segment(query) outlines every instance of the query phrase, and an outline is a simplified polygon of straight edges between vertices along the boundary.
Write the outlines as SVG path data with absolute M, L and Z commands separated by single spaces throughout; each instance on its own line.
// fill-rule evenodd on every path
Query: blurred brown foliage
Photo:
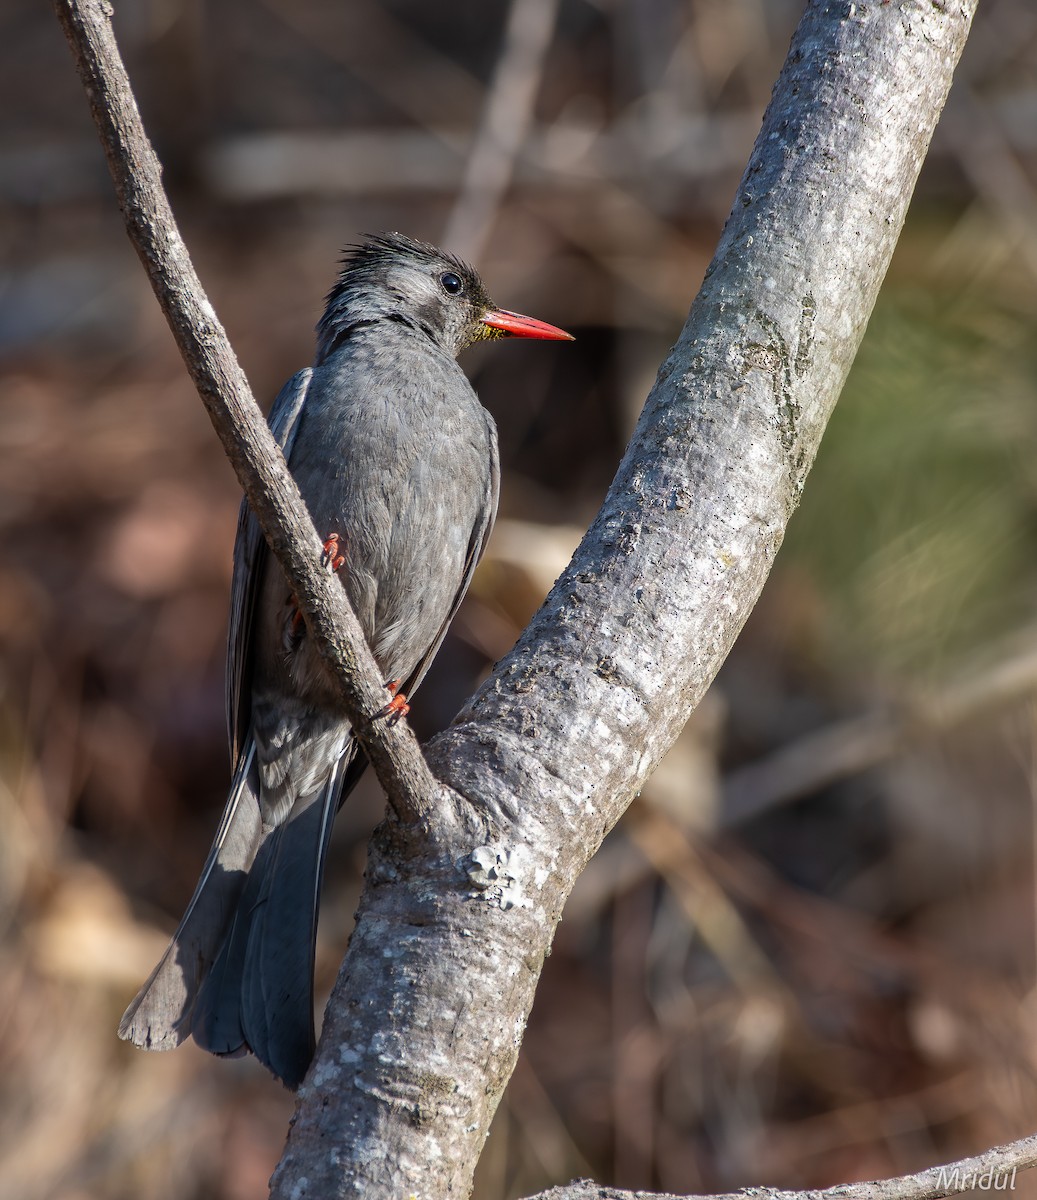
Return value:
M 555 941 L 519 1065 L 488 1142 L 476 1194 L 503 1200 L 580 1173 L 624 1185 L 696 1192 L 760 1182 L 803 1187 L 916 1169 L 1031 1131 L 1037 1099 L 1034 986 L 1035 553 L 1037 542 L 1037 13 L 1030 0 L 985 0 L 880 306 L 765 596 L 706 704 L 579 884 Z M 291 1102 L 252 1061 L 218 1062 L 191 1048 L 147 1056 L 115 1040 L 117 1016 L 156 958 L 195 881 L 227 784 L 222 710 L 224 615 L 238 493 L 123 234 L 72 63 L 47 5 L 10 0 L 0 13 L 7 63 L 0 77 L 0 537 L 0 1196 L 37 1200 L 258 1197 L 279 1154 Z M 141 0 L 117 7 L 116 28 L 191 251 L 260 397 L 309 360 L 312 329 L 340 247 L 363 233 L 396 228 L 474 254 L 496 300 L 575 329 L 580 340 L 563 354 L 504 344 L 472 355 L 467 365 L 500 426 L 505 475 L 501 525 L 460 620 L 414 708 L 420 733 L 439 728 L 540 602 L 607 486 L 629 427 L 703 273 L 800 9 L 792 0 L 519 1 L 526 14 L 474 3 Z M 379 793 L 368 781 L 340 817 L 322 917 L 318 975 L 329 986 L 347 940 Z M 505 117 L 487 151 L 496 182 L 464 165 L 490 97 Z M 540 28 L 540 50 L 510 58 L 526 17 Z

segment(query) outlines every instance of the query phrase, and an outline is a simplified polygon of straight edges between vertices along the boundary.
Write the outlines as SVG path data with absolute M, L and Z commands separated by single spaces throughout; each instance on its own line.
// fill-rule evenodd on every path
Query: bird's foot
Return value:
M 344 540 L 338 533 L 333 533 L 324 541 L 320 560 L 321 565 L 331 573 L 336 573 L 346 562 L 345 556 L 340 550 L 340 546 Z M 286 645 L 293 648 L 304 633 L 304 620 L 295 595 L 290 593 L 287 603 L 290 611 L 285 632 Z
M 387 719 L 389 725 L 393 726 L 410 712 L 410 706 L 405 695 L 398 690 L 402 681 L 398 679 L 393 679 L 385 682 L 384 686 L 391 693 L 392 699 L 373 715 L 372 720 Z
M 331 533 L 323 544 L 323 552 L 321 556 L 321 564 L 332 573 L 336 572 L 346 563 L 345 554 L 340 552 L 340 544 L 343 540 L 338 533 Z

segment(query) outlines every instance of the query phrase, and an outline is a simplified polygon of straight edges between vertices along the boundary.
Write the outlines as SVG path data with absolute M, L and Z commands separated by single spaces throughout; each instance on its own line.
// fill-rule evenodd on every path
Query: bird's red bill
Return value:
M 574 336 L 557 327 L 534 318 L 510 311 L 497 309 L 487 312 L 481 319 L 482 323 L 494 330 L 499 330 L 505 335 L 520 337 L 553 340 L 574 340 Z

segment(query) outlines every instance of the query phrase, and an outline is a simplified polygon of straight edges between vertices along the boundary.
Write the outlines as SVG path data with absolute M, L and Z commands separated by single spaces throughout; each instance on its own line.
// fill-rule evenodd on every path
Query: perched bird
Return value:
M 475 269 L 431 246 L 394 233 L 372 238 L 347 257 L 318 326 L 315 365 L 296 374 L 278 394 L 269 421 L 325 545 L 325 560 L 339 575 L 385 680 L 399 681 L 398 710 L 423 678 L 471 580 L 495 517 L 500 479 L 495 425 L 455 360 L 475 340 L 508 336 L 569 340 L 570 335 L 544 322 L 493 307 Z M 148 1049 L 171 1049 L 188 1037 L 220 1056 L 253 1053 L 290 1088 L 298 1087 L 314 1054 L 313 975 L 317 914 L 324 861 L 335 813 L 366 767 L 330 675 L 310 641 L 289 588 L 245 501 L 235 544 L 228 654 L 227 701 L 233 772 L 229 798 L 194 895 L 165 955 L 121 1019 L 120 1036 Z

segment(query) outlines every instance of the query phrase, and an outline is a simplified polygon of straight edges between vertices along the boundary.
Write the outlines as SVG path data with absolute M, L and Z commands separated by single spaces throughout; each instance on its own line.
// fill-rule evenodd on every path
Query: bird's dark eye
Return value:
M 441 283 L 445 291 L 452 295 L 458 295 L 463 291 L 464 285 L 462 279 L 456 274 L 452 272 L 447 272 L 441 276 Z

